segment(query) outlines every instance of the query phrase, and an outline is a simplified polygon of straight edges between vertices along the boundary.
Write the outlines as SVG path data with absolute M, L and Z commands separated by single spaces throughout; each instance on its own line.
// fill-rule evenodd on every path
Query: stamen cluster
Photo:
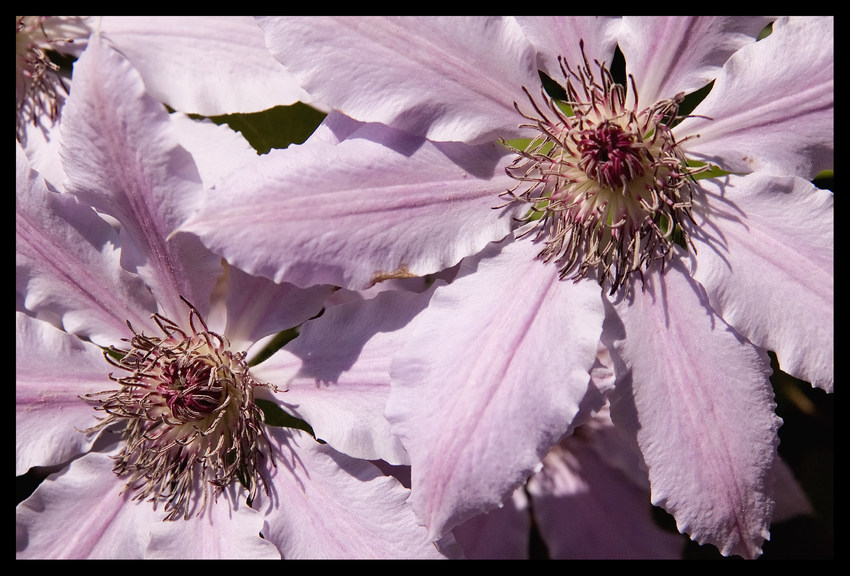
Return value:
M 517 201 L 532 204 L 522 221 L 528 225 L 523 235 L 536 231 L 535 240 L 545 240 L 545 245 L 539 255 L 544 261 L 554 260 L 559 266 L 560 277 L 577 280 L 592 272 L 601 284 L 608 280 L 612 295 L 625 282 L 631 272 L 643 270 L 653 261 L 665 259 L 676 239 L 687 242 L 687 235 L 681 224 L 690 214 L 694 169 L 690 169 L 670 130 L 683 95 L 662 101 L 640 111 L 633 77 L 631 81 L 634 104 L 627 107 L 625 86 L 615 82 L 606 65 L 596 62 L 600 77 L 597 82 L 585 55 L 583 65 L 574 69 L 562 58 L 558 58 L 565 81 L 565 100 L 556 101 L 541 89 L 546 111 L 536 103 L 527 88 L 523 87 L 534 111 L 533 115 L 524 113 L 516 103 L 517 112 L 532 123 L 520 125 L 537 130 L 538 134 L 524 149 L 502 142 L 518 155 L 506 172 L 519 183 L 503 194 L 512 203 Z
M 163 501 L 168 521 L 204 511 L 210 485 L 216 495 L 235 480 L 245 485 L 252 500 L 263 483 L 259 465 L 269 452 L 262 412 L 254 402 L 254 386 L 266 386 L 250 377 L 244 353 L 232 353 L 225 338 L 209 330 L 197 310 L 186 301 L 190 309 L 189 324 L 192 333 L 186 332 L 174 322 L 158 314 L 152 315 L 165 337 L 155 337 L 136 332 L 128 322 L 132 334 L 129 350 L 110 349 L 103 354 L 110 364 L 127 372 L 127 376 L 109 378 L 121 385 L 120 389 L 87 396 L 91 401 L 100 396 L 96 408 L 108 414 L 90 433 L 119 423 L 124 442 L 123 450 L 115 457 L 114 473 L 128 477 L 127 488 L 138 491 L 134 499 L 152 501 L 155 507 Z M 202 328 L 196 330 L 195 319 Z

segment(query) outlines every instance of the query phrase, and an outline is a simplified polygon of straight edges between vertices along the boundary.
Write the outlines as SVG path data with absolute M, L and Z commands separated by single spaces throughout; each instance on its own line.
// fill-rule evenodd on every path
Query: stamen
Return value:
M 583 64 L 573 68 L 562 56 L 557 60 L 565 81 L 563 88 L 571 116 L 544 91 L 541 95 L 542 107 L 523 86 L 533 113 L 528 115 L 516 102 L 514 107 L 528 123 L 520 125 L 539 132 L 522 150 L 501 141 L 518 156 L 505 171 L 519 183 L 502 194 L 508 204 L 521 201 L 532 206 L 521 221 L 528 226 L 520 232 L 520 238 L 534 231 L 534 240 L 545 242 L 539 256 L 545 262 L 556 261 L 560 278 L 580 279 L 591 273 L 596 274 L 600 284 L 609 283 L 611 295 L 622 286 L 631 273 L 646 268 L 654 261 L 669 257 L 676 231 L 689 243 L 682 221 L 690 216 L 691 199 L 694 189 L 693 176 L 705 168 L 690 169 L 669 128 L 678 119 L 677 113 L 683 95 L 661 101 L 646 109 L 637 108 L 638 97 L 634 77 L 628 76 L 636 108 L 627 108 L 625 87 L 615 82 L 611 73 L 604 64 L 594 61 L 600 77 L 597 83 L 581 42 Z
M 248 498 L 253 500 L 261 486 L 267 490 L 260 469 L 267 457 L 275 465 L 263 427 L 265 417 L 253 399 L 254 387 L 266 385 L 250 377 L 244 353 L 231 353 L 227 339 L 209 330 L 197 309 L 183 298 L 189 309 L 189 331 L 185 331 L 175 322 L 158 314 L 151 315 L 164 337 L 150 336 L 137 332 L 127 323 L 133 335 L 129 350 L 110 349 L 103 352 L 108 363 L 130 374 L 119 378 L 109 373 L 109 379 L 120 384 L 120 389 L 87 395 L 85 399 L 98 403 L 95 407 L 107 415 L 100 423 L 84 432 L 94 433 L 114 424 L 123 424 L 124 449 L 115 457 L 114 473 L 127 477 L 127 488 L 136 491 L 134 499 L 151 501 L 155 509 L 161 502 L 167 512 L 166 519 L 187 518 L 194 511 L 201 513 L 206 507 L 208 486 L 212 487 L 214 497 L 234 481 L 242 483 L 248 491 Z

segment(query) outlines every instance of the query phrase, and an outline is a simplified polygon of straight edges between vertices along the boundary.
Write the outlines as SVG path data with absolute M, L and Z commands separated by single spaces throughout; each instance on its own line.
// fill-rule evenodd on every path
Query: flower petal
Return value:
M 234 349 L 245 349 L 251 344 L 269 335 L 297 326 L 320 312 L 324 301 L 334 290 L 331 286 L 315 286 L 303 289 L 288 283 L 276 284 L 265 278 L 253 276 L 231 266 L 227 266 L 227 324 L 225 333 Z
M 263 32 L 251 16 L 158 16 L 150 17 L 128 16 L 107 16 L 98 18 L 100 31 L 138 70 L 152 96 L 176 110 L 207 116 L 256 112 L 280 105 L 290 105 L 297 101 L 308 102 L 312 100 L 300 87 L 285 68 L 272 57 L 265 45 Z
M 616 33 L 620 24 L 620 17 L 608 16 L 571 16 L 567 17 L 537 16 L 522 16 L 516 18 L 521 27 L 537 50 L 537 61 L 539 68 L 555 81 L 563 81 L 563 75 L 558 60 L 559 56 L 564 58 L 571 68 L 584 65 L 580 42 L 584 44 L 584 53 L 590 63 L 596 60 L 606 63 L 610 67 L 617 43 Z
M 131 493 L 124 491 L 124 482 L 112 471 L 113 461 L 108 454 L 92 453 L 72 462 L 67 470 L 47 478 L 28 499 L 17 506 L 16 513 L 17 536 L 16 558 L 63 559 L 141 559 L 149 540 L 152 523 L 161 521 L 163 513 L 154 511 L 151 503 L 131 501 Z
M 480 17 L 261 17 L 259 21 L 266 34 L 266 42 L 273 55 L 289 69 L 306 90 L 322 101 L 360 121 L 377 122 L 437 141 L 460 141 L 476 144 L 516 135 L 519 118 L 514 108 L 514 101 L 526 101 L 520 87 L 539 87 L 534 49 L 512 18 Z
M 179 145 L 171 130 L 169 117 L 162 106 L 147 95 L 141 79 L 122 56 L 92 36 L 86 49 L 74 66 L 74 92 L 64 108 L 61 152 L 69 183 L 68 190 L 98 210 L 114 217 L 121 223 L 122 266 L 143 276 L 167 317 L 183 317 L 187 309 L 178 296 L 187 297 L 204 315 L 208 309 L 210 295 L 217 276 L 221 273 L 220 258 L 206 251 L 196 237 L 180 234 L 167 242 L 166 238 L 184 217 L 186 210 L 177 208 L 179 203 L 192 195 L 202 184 L 191 155 Z
M 274 428 L 270 434 L 280 453 L 271 476 L 272 488 L 270 496 L 261 492 L 253 506 L 265 514 L 268 526 L 263 536 L 276 545 L 286 559 L 338 558 L 343 559 L 435 559 L 444 557 L 427 537 L 425 529 L 417 524 L 412 511 L 406 501 L 409 492 L 394 478 L 382 475 L 379 469 L 367 461 L 353 459 L 316 442 L 307 434 Z
M 16 475 L 21 475 L 33 466 L 49 466 L 62 463 L 89 450 L 94 440 L 79 432 L 97 424 L 96 413 L 92 406 L 83 401 L 80 396 L 105 390 L 111 384 L 107 378 L 109 368 L 99 347 L 58 330 L 46 323 L 17 312 L 16 317 L 15 395 Z
M 497 245 L 489 246 L 478 265 L 465 260 L 454 283 L 437 289 L 428 307 L 409 326 L 410 338 L 395 358 L 392 369 L 393 384 L 386 415 L 410 456 L 413 478 L 412 505 L 433 536 L 443 534 L 461 522 L 498 505 L 524 481 L 545 454 L 571 426 L 589 390 L 590 370 L 594 364 L 603 316 L 599 286 L 590 282 L 560 282 L 555 268 L 534 259 L 539 247 L 528 241 L 508 243 L 500 254 Z
M 686 542 L 680 535 L 666 531 L 657 524 L 652 513 L 649 487 L 645 471 L 641 470 L 634 451 L 616 431 L 610 421 L 596 417 L 591 428 L 581 427 L 546 456 L 542 469 L 529 479 L 527 490 L 532 498 L 532 507 L 541 535 L 552 559 L 644 559 L 681 558 Z M 620 469 L 624 463 L 619 454 L 631 452 L 627 467 Z
M 366 125 L 346 140 L 334 145 L 324 139 L 308 140 L 305 144 L 271 152 L 219 184 L 197 214 L 180 228 L 199 235 L 207 246 L 243 270 L 278 281 L 288 281 L 300 286 L 328 284 L 361 289 L 388 277 L 421 276 L 439 271 L 480 250 L 490 241 L 502 239 L 511 230 L 514 209 L 497 212 L 492 208 L 503 203 L 498 195 L 515 184 L 502 169 L 507 164 L 506 151 L 497 145 L 474 147 L 453 143 L 437 144 L 377 125 Z
M 528 498 L 523 487 L 516 490 L 505 502 L 503 506 L 472 518 L 453 530 L 456 540 L 463 550 L 466 559 L 505 560 L 527 559 L 529 555 L 529 545 L 531 526 L 531 518 L 529 512 Z
M 730 177 L 727 184 L 720 180 L 702 180 L 702 193 L 695 199 L 694 218 L 697 228 L 692 236 L 697 252 L 694 278 L 704 286 L 712 306 L 732 326 L 756 345 L 776 352 L 783 371 L 832 392 L 834 379 L 834 193 L 816 188 L 806 180 L 753 174 L 746 177 Z
M 257 153 L 239 132 L 234 131 L 228 125 L 218 125 L 207 119 L 194 120 L 183 114 L 176 112 L 170 115 L 171 122 L 181 145 L 191 153 L 203 183 L 204 191 L 212 187 L 220 179 L 236 169 L 256 159 Z
M 756 16 L 709 17 L 687 16 L 660 17 L 654 16 L 625 16 L 616 38 L 626 59 L 627 73 L 634 76 L 641 108 L 647 107 L 660 100 L 673 97 L 682 92 L 688 93 L 700 89 L 716 77 L 721 67 L 732 54 L 743 46 L 755 43 L 756 37 L 771 18 Z
M 694 111 L 699 117 L 688 118 L 673 130 L 679 140 L 696 135 L 681 143 L 690 156 L 714 162 L 727 171 L 742 172 L 760 171 L 776 175 L 795 175 L 811 180 L 819 171 L 834 168 L 834 21 L 832 17 L 794 17 L 776 20 L 771 36 L 743 48 L 728 60 L 707 97 Z
M 724 555 L 736 554 L 750 559 L 760 554 L 774 508 L 769 478 L 775 462 L 780 420 L 775 414 L 768 355 L 745 341 L 713 313 L 701 288 L 688 276 L 681 261 L 674 259 L 663 275 L 644 274 L 645 283 L 634 287 L 629 298 L 616 303 L 627 337 L 613 345 L 624 363 L 611 405 L 612 420 L 623 433 L 636 440 L 648 470 L 653 504 L 663 507 L 676 518 L 678 529 L 698 542 L 715 544 Z
M 152 523 L 150 541 L 145 555 L 145 559 L 280 559 L 280 554 L 272 543 L 260 537 L 265 523 L 262 514 L 242 503 L 230 493 L 219 496 L 204 512 L 185 520 Z
M 119 264 L 119 254 L 115 249 L 117 235 L 112 227 L 88 207 L 79 205 L 73 197 L 48 191 L 39 174 L 30 169 L 23 151 L 17 146 L 16 199 L 16 290 L 23 296 L 25 308 L 34 314 L 57 313 L 65 330 L 91 339 L 102 345 L 116 344 L 128 331 L 125 321 L 129 320 L 137 327 L 149 326 L 149 315 L 157 309 L 150 293 L 138 277 L 122 269 Z
M 371 460 L 382 459 L 391 464 L 407 464 L 407 456 L 400 442 L 392 433 L 383 412 L 390 393 L 390 367 L 393 356 L 404 344 L 398 331 L 427 305 L 430 295 L 399 291 L 385 291 L 369 300 L 348 302 L 328 308 L 322 316 L 303 325 L 298 337 L 270 358 L 252 369 L 252 374 L 259 379 L 286 388 L 276 395 L 287 411 L 310 423 L 317 436 L 339 451 L 353 457 Z

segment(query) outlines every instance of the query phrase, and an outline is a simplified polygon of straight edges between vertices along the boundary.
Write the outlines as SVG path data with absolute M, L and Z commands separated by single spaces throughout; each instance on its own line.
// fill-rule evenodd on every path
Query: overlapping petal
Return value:
M 610 66 L 617 42 L 616 33 L 620 25 L 620 17 L 608 16 L 583 16 L 563 17 L 541 16 L 518 16 L 517 21 L 537 51 L 537 66 L 555 81 L 563 81 L 563 74 L 558 60 L 559 56 L 564 58 L 571 68 L 584 65 L 584 56 L 591 63 L 597 60 Z M 583 54 L 579 40 L 581 40 L 584 48 Z M 533 90 L 532 94 L 536 96 L 538 91 Z
M 768 528 L 773 510 L 770 481 L 776 458 L 780 420 L 775 414 L 768 355 L 739 336 L 712 310 L 702 289 L 688 276 L 683 263 L 674 260 L 663 275 L 644 275 L 645 282 L 634 287 L 629 298 L 617 303 L 616 310 L 625 330 L 626 339 L 613 344 L 624 364 L 612 400 L 611 415 L 618 428 L 636 440 L 649 473 L 653 503 L 663 507 L 676 518 L 678 529 L 700 543 L 711 542 L 725 555 L 737 554 L 750 559 L 760 555 L 762 541 L 769 537 Z
M 744 46 L 755 42 L 756 35 L 771 21 L 770 17 L 758 16 L 703 17 L 689 16 L 659 17 L 655 16 L 625 16 L 617 33 L 617 40 L 627 62 L 627 73 L 634 76 L 639 100 L 639 106 L 648 106 L 660 100 L 673 97 L 682 92 L 688 93 L 702 88 L 716 77 L 721 67 L 732 54 Z
M 707 97 L 693 112 L 697 116 L 685 120 L 674 130 L 680 142 L 690 135 L 700 135 L 682 143 L 689 156 L 714 162 L 729 171 L 746 173 L 756 171 L 777 175 L 793 175 L 811 179 L 821 171 L 834 167 L 834 23 L 832 17 L 779 18 L 773 25 L 773 33 L 763 40 L 743 47 L 726 62 Z
M 276 106 L 313 100 L 298 85 L 288 72 L 266 49 L 264 35 L 252 16 L 105 16 L 91 18 L 90 24 L 104 35 L 138 70 L 152 96 L 176 110 L 205 116 L 257 112 Z
M 361 121 L 377 122 L 437 141 L 462 141 L 475 144 L 516 136 L 518 119 L 512 103 L 526 100 L 520 88 L 539 86 L 535 51 L 515 21 L 509 18 L 477 17 L 265 17 L 259 19 L 272 54 L 289 69 L 307 91 L 333 108 Z
M 38 173 L 30 169 L 21 147 L 17 146 L 16 199 L 16 291 L 22 295 L 24 306 L 28 312 L 38 315 L 49 313 L 57 316 L 66 330 L 105 345 L 113 343 L 126 334 L 126 319 L 140 327 L 149 326 L 149 316 L 156 308 L 152 297 L 140 279 L 119 267 L 118 235 L 112 227 L 88 207 L 78 204 L 73 197 L 49 191 Z
M 121 222 L 119 237 L 122 248 L 121 261 L 123 267 L 142 276 L 166 315 L 175 317 L 183 313 L 185 306 L 179 299 L 180 294 L 193 302 L 203 314 L 206 310 L 216 277 L 221 273 L 220 258 L 208 252 L 195 237 L 179 234 L 166 242 L 186 213 L 178 207 L 182 197 L 189 197 L 203 185 L 190 153 L 180 146 L 169 125 L 170 120 L 163 106 L 147 95 L 142 80 L 125 59 L 95 36 L 91 36 L 88 47 L 75 65 L 74 96 L 70 98 L 63 113 L 62 159 L 69 181 L 68 190 L 96 209 L 112 216 Z
M 349 302 L 329 307 L 322 316 L 304 325 L 299 336 L 270 358 L 255 368 L 253 374 L 262 380 L 276 383 L 286 390 L 277 394 L 278 400 L 292 413 L 310 423 L 317 436 L 341 452 L 353 457 L 372 460 L 381 459 L 391 464 L 408 464 L 408 457 L 399 441 L 393 434 L 383 412 L 390 393 L 390 369 L 393 356 L 404 343 L 400 330 L 427 305 L 431 294 L 391 290 L 380 293 L 371 300 Z
M 334 287 L 322 285 L 303 289 L 288 283 L 277 284 L 267 279 L 249 275 L 237 268 L 226 266 L 227 279 L 226 316 L 227 322 L 225 334 L 235 349 L 244 349 L 268 336 L 301 324 L 321 311 L 324 300 L 332 293 Z
M 132 493 L 124 490 L 124 482 L 112 472 L 113 461 L 108 453 L 92 453 L 71 463 L 68 469 L 46 479 L 35 493 L 16 508 L 16 557 L 44 559 L 127 559 L 142 558 L 150 540 L 150 523 L 162 520 L 163 513 L 154 511 L 149 504 L 131 504 Z
M 456 540 L 463 550 L 465 559 L 508 560 L 527 559 L 529 555 L 529 544 L 532 521 L 529 511 L 529 500 L 524 487 L 516 490 L 500 507 L 475 517 L 452 530 Z
M 280 554 L 273 544 L 261 536 L 265 523 L 262 513 L 245 506 L 230 488 L 225 494 L 220 495 L 204 513 L 186 520 L 151 523 L 150 541 L 145 555 L 146 559 L 239 559 L 256 560 L 280 559 Z
M 729 324 L 755 344 L 776 353 L 783 371 L 832 392 L 834 377 L 834 193 L 816 188 L 806 180 L 753 174 L 746 177 L 731 177 L 727 180 L 703 180 L 694 211 L 696 228 L 693 238 L 698 255 L 693 276 L 706 290 L 712 305 Z
M 587 394 L 603 317 L 598 285 L 587 282 L 578 284 L 559 282 L 553 268 L 533 259 L 537 249 L 532 243 L 509 242 L 500 253 L 498 245 L 489 246 L 479 264 L 464 261 L 454 283 L 437 289 L 426 310 L 409 325 L 410 334 L 404 348 L 397 354 L 392 367 L 393 387 L 385 414 L 410 455 L 413 478 L 411 503 L 434 537 L 441 535 L 457 524 L 497 505 L 524 481 L 545 454 L 571 426 Z
M 254 507 L 266 514 L 269 529 L 262 534 L 277 546 L 285 558 L 400 559 L 436 559 L 446 557 L 428 537 L 426 530 L 420 526 L 406 501 L 409 491 L 394 478 L 383 475 L 377 467 L 367 461 L 353 459 L 318 443 L 306 433 L 273 429 L 269 432 L 276 447 L 277 466 L 271 473 L 271 495 L 260 494 Z M 271 505 L 281 512 L 269 515 Z
M 532 509 L 542 537 L 546 543 L 550 558 L 556 559 L 673 559 L 681 557 L 685 542 L 678 534 L 669 532 L 660 527 L 653 516 L 649 502 L 649 487 L 645 473 L 639 468 L 635 452 L 624 441 L 609 420 L 600 428 L 598 419 L 590 429 L 579 428 L 574 436 L 566 439 L 546 456 L 543 468 L 529 480 L 528 491 L 532 498 Z
M 199 235 L 208 247 L 247 272 L 279 281 L 286 280 L 300 286 L 331 284 L 360 290 L 388 277 L 418 276 L 438 272 L 481 250 L 487 243 L 504 238 L 511 228 L 514 211 L 493 209 L 502 203 L 493 190 L 507 189 L 513 181 L 504 173 L 506 150 L 495 144 L 474 147 L 450 143 L 435 143 L 378 125 L 366 125 L 335 146 L 324 138 L 268 153 L 219 183 L 196 215 L 180 228 Z
M 58 465 L 86 452 L 92 445 L 94 439 L 73 431 L 81 431 L 97 424 L 96 415 L 91 406 L 80 400 L 80 396 L 100 392 L 108 386 L 101 348 L 57 329 L 46 323 L 17 312 L 16 317 L 15 366 L 16 386 L 15 391 L 16 475 L 25 474 L 30 467 Z

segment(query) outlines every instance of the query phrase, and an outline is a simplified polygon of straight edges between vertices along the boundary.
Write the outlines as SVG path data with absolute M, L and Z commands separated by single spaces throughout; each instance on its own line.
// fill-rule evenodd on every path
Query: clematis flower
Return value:
M 426 309 L 403 328 L 413 333 L 392 360 L 392 387 L 386 415 L 412 463 L 412 505 L 433 538 L 497 505 L 523 483 L 557 442 L 609 399 L 613 422 L 638 450 L 649 475 L 652 502 L 672 513 L 680 531 L 729 555 L 758 557 L 774 512 L 778 431 L 767 350 L 775 351 L 783 370 L 831 393 L 833 383 L 833 195 L 809 182 L 818 172 L 833 166 L 833 19 L 777 18 L 768 37 L 755 41 L 767 18 L 261 18 L 269 48 L 306 90 L 336 110 L 305 145 L 274 151 L 215 187 L 211 203 L 183 225 L 213 250 L 248 272 L 301 285 L 325 283 L 358 289 L 386 279 L 431 274 L 476 255 L 455 281 L 436 290 Z M 588 385 L 600 343 L 611 352 L 617 378 L 612 390 L 596 395 Z M 625 74 L 612 72 L 616 47 L 625 59 Z M 680 107 L 704 96 L 690 115 Z
M 74 87 L 63 112 L 61 159 L 67 178 L 64 194 L 51 191 L 40 174 L 32 169 L 20 144 L 16 146 L 16 473 L 21 474 L 35 466 L 57 468 L 16 510 L 17 558 L 151 558 L 444 557 L 405 502 L 408 490 L 370 463 L 339 452 L 331 442 L 317 442 L 309 426 L 282 412 L 271 394 L 276 384 L 260 379 L 254 368 L 267 337 L 318 314 L 331 287 L 304 289 L 247 275 L 208 251 L 191 235 L 171 232 L 196 202 L 204 201 L 209 179 L 233 169 L 256 153 L 229 129 L 171 114 L 146 91 L 142 78 L 124 57 L 94 34 L 74 67 Z M 325 410 L 347 416 L 346 407 L 324 401 Z M 363 402 L 357 409 L 382 411 Z

